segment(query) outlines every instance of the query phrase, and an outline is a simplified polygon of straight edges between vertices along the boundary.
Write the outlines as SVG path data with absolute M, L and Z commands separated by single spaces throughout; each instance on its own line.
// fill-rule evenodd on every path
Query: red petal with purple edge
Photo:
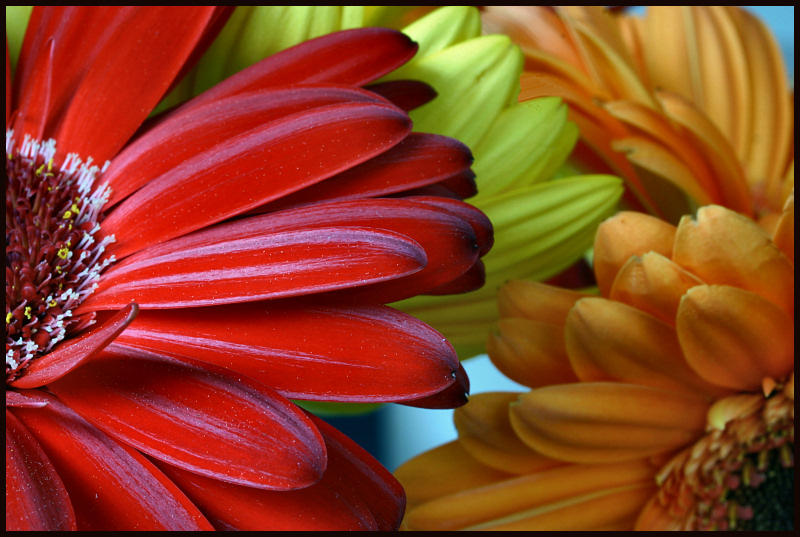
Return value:
M 424 82 L 413 80 L 397 80 L 379 83 L 366 86 L 365 89 L 376 93 L 382 96 L 404 110 L 409 111 L 425 104 L 437 96 L 436 91 L 430 86 Z
M 82 363 L 89 360 L 112 341 L 133 321 L 138 311 L 137 305 L 133 303 L 128 305 L 100 324 L 94 326 L 77 337 L 63 342 L 52 351 L 33 361 L 25 370 L 23 376 L 10 383 L 15 388 L 33 388 L 45 385 L 61 377 Z
M 491 222 L 485 214 L 476 207 L 460 201 L 446 198 L 423 196 L 412 196 L 404 199 L 416 202 L 430 204 L 445 210 L 464 219 L 470 223 L 478 240 L 480 257 L 484 256 L 491 248 L 493 244 L 493 227 Z
M 465 404 L 468 402 L 469 384 L 469 380 L 466 372 L 462 365 L 459 364 L 459 368 L 455 375 L 455 382 L 444 390 L 438 393 L 427 397 L 412 401 L 402 401 L 398 403 L 408 406 L 435 409 L 447 409 L 456 408 Z
M 470 169 L 442 180 L 439 184 L 455 194 L 459 199 L 463 199 L 471 197 L 477 194 L 478 191 L 475 179 L 475 173 Z
M 170 253 L 144 251 L 105 273 L 96 291 L 79 307 L 78 312 L 115 308 L 134 300 L 143 308 L 171 308 L 244 302 L 317 293 L 391 279 L 417 272 L 426 264 L 425 253 L 417 243 L 405 236 L 393 232 L 352 227 L 333 227 L 271 233 L 263 233 L 259 236 L 208 243 L 194 249 L 182 248 Z
M 218 529 L 303 531 L 322 530 L 395 530 L 399 526 L 405 506 L 405 494 L 397 480 L 371 456 L 347 437 L 320 419 L 308 414 L 325 438 L 329 461 L 328 468 L 319 482 L 307 488 L 293 491 L 276 492 L 250 489 L 209 480 L 163 464 L 159 465 L 203 510 Z
M 435 295 L 442 295 L 466 293 L 478 289 L 484 285 L 485 281 L 485 268 L 483 262 L 479 259 L 469 270 L 457 278 L 443 285 L 430 290 L 426 294 Z
M 280 490 L 305 487 L 317 481 L 324 471 L 326 460 L 324 444 L 318 431 L 296 406 L 267 387 L 210 365 L 140 357 L 118 358 L 105 356 L 86 367 L 80 368 L 51 385 L 50 389 L 88 420 L 111 436 L 151 456 L 193 472 L 216 479 L 253 487 Z
M 130 144 L 117 156 L 103 176 L 103 181 L 108 183 L 113 192 L 105 209 L 120 201 L 144 185 L 170 171 L 188 159 L 205 153 L 233 138 L 255 128 L 264 128 L 265 124 L 283 117 L 302 111 L 334 104 L 353 102 L 386 103 L 370 92 L 356 88 L 326 85 L 270 88 L 233 96 L 185 111 L 179 110 L 164 118 L 160 122 Z
M 212 150 L 195 155 L 144 187 L 116 207 L 103 223 L 103 234 L 115 234 L 117 242 L 111 245 L 108 251 L 120 258 L 141 249 L 213 224 L 343 171 L 387 150 L 407 136 L 412 125 L 405 113 L 393 106 L 373 103 L 347 103 L 327 106 L 297 113 L 255 129 L 217 145 Z
M 407 62 L 417 51 L 418 45 L 401 32 L 384 28 L 371 27 L 341 31 L 309 40 L 273 55 L 245 69 L 214 86 L 183 106 L 192 107 L 227 96 L 271 86 L 312 83 L 331 83 L 356 86 L 360 86 L 377 79 Z
M 457 356 L 442 335 L 422 322 L 406 314 L 384 306 L 356 306 L 347 308 L 303 302 L 299 304 L 244 304 L 213 308 L 196 308 L 173 311 L 144 311 L 130 327 L 105 351 L 114 355 L 126 349 L 128 355 L 141 351 L 181 359 L 194 359 L 211 363 L 249 377 L 274 389 L 286 397 L 297 399 L 363 402 L 393 401 L 418 398 L 437 392 L 452 383 L 452 372 L 458 368 Z
M 253 212 L 267 212 L 317 202 L 382 196 L 446 180 L 452 176 L 466 173 L 475 176 L 469 169 L 472 159 L 469 149 L 458 141 L 451 138 L 432 134 L 412 133 L 402 141 L 384 153 L 324 181 L 279 199 L 262 207 L 257 208 Z
M 6 413 L 6 531 L 33 531 L 76 530 L 75 515 L 67 492 L 61 479 L 36 440 L 20 421 L 7 408 Z
M 134 7 L 128 16 L 112 31 L 107 43 L 97 54 L 87 68 L 69 101 L 55 136 L 61 153 L 74 152 L 85 158 L 90 156 L 101 163 L 114 156 L 161 99 L 199 40 L 214 12 L 214 7 L 160 6 Z
M 127 446 L 119 444 L 91 425 L 55 397 L 51 397 L 48 405 L 40 409 L 14 409 L 14 413 L 37 439 L 66 486 L 76 515 L 78 530 L 127 530 L 136 529 L 205 530 L 213 528 L 199 511 L 173 483 L 139 453 Z

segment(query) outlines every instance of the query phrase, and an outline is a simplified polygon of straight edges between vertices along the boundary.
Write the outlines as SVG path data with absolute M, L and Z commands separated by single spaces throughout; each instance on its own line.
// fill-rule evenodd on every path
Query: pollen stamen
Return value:
M 84 161 L 75 154 L 68 154 L 60 166 L 55 165 L 56 145 L 54 140 L 40 141 L 27 136 L 18 148 L 12 131 L 6 131 L 7 174 L 6 205 L 6 370 L 7 382 L 19 377 L 31 361 L 51 350 L 61 341 L 93 323 L 93 315 L 73 316 L 73 310 L 96 288 L 101 272 L 114 261 L 114 256 L 102 257 L 107 246 L 115 240 L 113 236 L 100 237 L 100 212 L 110 196 L 110 188 L 105 184 L 95 187 L 96 178 L 106 169 L 93 164 L 91 158 Z

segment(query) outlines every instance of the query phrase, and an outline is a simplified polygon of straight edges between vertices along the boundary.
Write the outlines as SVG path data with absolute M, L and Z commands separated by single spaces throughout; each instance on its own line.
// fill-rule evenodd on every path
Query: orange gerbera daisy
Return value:
M 736 6 L 650 6 L 644 17 L 614 13 L 599 7 L 489 6 L 482 12 L 486 31 L 506 33 L 519 44 L 525 55 L 525 72 L 521 79 L 520 100 L 553 95 L 561 97 L 570 104 L 570 118 L 579 126 L 581 137 L 577 153 L 595 172 L 607 168 L 627 181 L 631 191 L 627 199 L 633 205 L 675 222 L 695 205 L 720 204 L 761 220 L 767 229 L 774 224 L 793 185 L 793 97 L 780 51 L 770 31 L 755 16 Z
M 501 290 L 499 331 L 488 340 L 489 355 L 497 367 L 511 378 L 532 388 L 528 393 L 482 393 L 454 413 L 459 439 L 407 462 L 395 472 L 407 492 L 409 505 L 404 524 L 409 529 L 784 529 L 793 527 L 794 357 L 794 205 L 792 192 L 771 236 L 748 218 L 715 204 L 698 210 L 696 219 L 686 215 L 677 226 L 638 212 L 622 212 L 600 225 L 595 242 L 595 272 L 601 297 L 531 282 L 512 281 Z

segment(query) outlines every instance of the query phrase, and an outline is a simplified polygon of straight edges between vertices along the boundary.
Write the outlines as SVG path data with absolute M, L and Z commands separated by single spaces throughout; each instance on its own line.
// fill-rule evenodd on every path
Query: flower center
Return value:
M 73 316 L 73 310 L 94 290 L 101 271 L 114 261 L 113 256 L 101 260 L 105 247 L 114 240 L 112 235 L 97 242 L 96 236 L 99 230 L 100 210 L 108 199 L 110 191 L 106 185 L 93 189 L 96 176 L 102 171 L 88 159 L 85 163 L 75 154 L 68 155 L 60 166 L 54 166 L 55 141 L 38 142 L 26 135 L 21 147 L 17 147 L 11 131 L 6 131 L 6 373 L 7 383 L 19 377 L 30 362 L 48 352 L 59 342 L 94 322 L 93 315 Z
M 692 446 L 678 454 L 660 472 L 657 478 L 660 489 L 658 498 L 671 515 L 681 520 L 684 530 L 782 530 L 793 529 L 794 433 L 794 413 L 793 400 L 778 391 L 755 408 L 749 408 L 744 414 L 727 422 L 723 429 L 714 429 Z

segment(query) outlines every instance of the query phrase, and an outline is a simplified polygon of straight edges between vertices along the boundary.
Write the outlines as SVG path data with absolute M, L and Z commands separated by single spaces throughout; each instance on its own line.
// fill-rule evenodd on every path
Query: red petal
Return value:
M 411 133 L 408 137 L 388 151 L 359 165 L 295 193 L 284 197 L 256 210 L 265 212 L 292 207 L 325 200 L 329 201 L 382 196 L 446 180 L 455 175 L 465 174 L 474 175 L 469 168 L 472 161 L 472 156 L 467 147 L 452 138 L 431 134 Z
M 303 531 L 322 530 L 394 530 L 399 526 L 405 503 L 404 491 L 395 478 L 366 452 L 345 436 L 320 419 L 310 416 L 324 436 L 329 458 L 328 468 L 319 483 L 300 490 L 275 492 L 248 488 L 215 481 L 162 464 L 161 468 L 201 507 L 218 529 Z
M 475 181 L 475 173 L 470 169 L 447 178 L 440 182 L 439 185 L 447 189 L 455 194 L 458 199 L 465 199 L 476 195 L 478 191 L 476 182 Z
M 468 402 L 469 384 L 468 376 L 463 366 L 459 364 L 459 370 L 454 374 L 455 380 L 447 389 L 427 397 L 412 401 L 399 402 L 407 406 L 436 409 L 445 409 L 456 408 L 465 404 Z
M 48 399 L 41 394 L 46 393 L 35 390 L 30 390 L 18 391 L 6 390 L 6 406 L 9 407 L 32 408 L 40 408 L 48 404 Z
M 477 238 L 479 246 L 479 256 L 482 257 L 490 250 L 493 245 L 493 227 L 491 222 L 485 214 L 477 208 L 461 201 L 447 198 L 422 196 L 413 196 L 405 198 L 406 200 L 429 204 L 444 209 L 452 214 L 456 215 L 470 223 Z
M 218 368 L 139 357 L 102 357 L 87 367 L 79 368 L 50 386 L 51 390 L 87 419 L 113 437 L 151 456 L 193 472 L 229 482 L 270 489 L 289 489 L 307 486 L 317 481 L 324 470 L 326 458 L 322 439 L 316 429 L 297 407 L 268 388 L 243 378 L 235 378 Z
M 437 295 L 458 294 L 472 291 L 478 289 L 484 285 L 485 281 L 485 268 L 483 263 L 479 258 L 474 265 L 463 274 L 457 278 L 445 284 L 430 290 L 426 294 Z
M 181 238 L 142 252 L 117 266 L 104 275 L 98 288 L 80 307 L 80 312 L 118 307 L 134 300 L 143 308 L 170 308 L 243 302 L 316 293 L 395 278 L 419 271 L 426 264 L 425 254 L 418 244 L 404 236 L 393 232 L 350 227 L 330 227 L 262 234 L 257 236 L 192 245 L 193 237 Z
M 201 38 L 197 41 L 192 51 L 180 71 L 175 77 L 171 85 L 164 94 L 167 95 L 184 77 L 200 59 L 212 43 L 217 37 L 222 29 L 225 25 L 235 9 L 233 5 L 215 6 L 214 11 L 203 30 Z
M 437 96 L 436 91 L 430 86 L 423 82 L 415 80 L 395 80 L 369 85 L 364 88 L 382 96 L 404 110 L 409 111 L 425 104 Z
M 108 39 L 99 46 L 95 56 L 87 63 L 84 72 L 69 99 L 55 137 L 62 154 L 74 152 L 85 158 L 90 156 L 100 162 L 111 159 L 132 135 L 162 97 L 196 45 L 214 12 L 214 7 L 158 6 L 145 6 L 132 8 L 116 8 L 127 13 L 116 28 L 103 27 L 102 35 Z M 57 48 L 70 45 L 56 41 Z M 84 32 L 79 38 L 87 39 Z M 98 9 L 93 6 L 85 9 Z
M 82 530 L 179 529 L 188 530 L 211 529 L 210 524 L 181 491 L 138 452 L 113 440 L 95 428 L 53 396 L 48 405 L 40 409 L 15 409 L 14 413 L 37 439 L 65 484 L 76 515 L 78 528 Z
M 273 55 L 243 70 L 208 90 L 185 105 L 191 107 L 228 96 L 265 87 L 309 83 L 330 83 L 359 86 L 379 78 L 408 61 L 417 52 L 417 44 L 400 32 L 384 28 L 373 27 L 355 29 L 338 32 L 307 41 Z
M 298 399 L 363 402 L 393 401 L 419 398 L 439 391 L 452 383 L 452 374 L 458 367 L 458 360 L 452 348 L 439 333 L 411 316 L 383 306 L 357 306 L 346 308 L 309 303 L 272 305 L 260 303 L 235 305 L 218 308 L 195 308 L 177 311 L 146 311 L 106 350 L 113 354 L 127 348 L 129 353 L 139 351 L 182 359 L 197 359 L 223 367 L 267 385 L 289 398 Z
M 33 388 L 45 385 L 61 377 L 82 363 L 89 360 L 112 341 L 133 321 L 138 311 L 137 305 L 133 303 L 125 307 L 103 322 L 94 326 L 76 338 L 64 342 L 57 346 L 55 350 L 33 361 L 27 368 L 23 376 L 10 383 L 13 387 L 22 388 Z
M 213 224 L 338 173 L 385 151 L 406 137 L 411 127 L 410 121 L 403 111 L 389 105 L 366 103 L 347 103 L 316 108 L 275 121 L 217 145 L 211 150 L 195 155 L 144 187 L 115 208 L 103 224 L 103 233 L 115 235 L 117 242 L 111 245 L 109 252 L 120 258 L 141 249 Z
M 27 531 L 76 530 L 75 516 L 68 494 L 60 477 L 35 439 L 20 421 L 7 408 L 6 413 L 6 531 Z
M 295 86 L 287 88 L 270 88 L 231 97 L 186 110 L 180 109 L 164 118 L 125 148 L 114 160 L 103 176 L 103 181 L 108 183 L 113 191 L 106 208 L 110 207 L 151 181 L 169 172 L 188 159 L 210 154 L 230 139 L 275 120 L 301 111 L 333 104 L 352 102 L 383 103 L 374 95 L 361 89 L 328 85 L 324 86 Z

